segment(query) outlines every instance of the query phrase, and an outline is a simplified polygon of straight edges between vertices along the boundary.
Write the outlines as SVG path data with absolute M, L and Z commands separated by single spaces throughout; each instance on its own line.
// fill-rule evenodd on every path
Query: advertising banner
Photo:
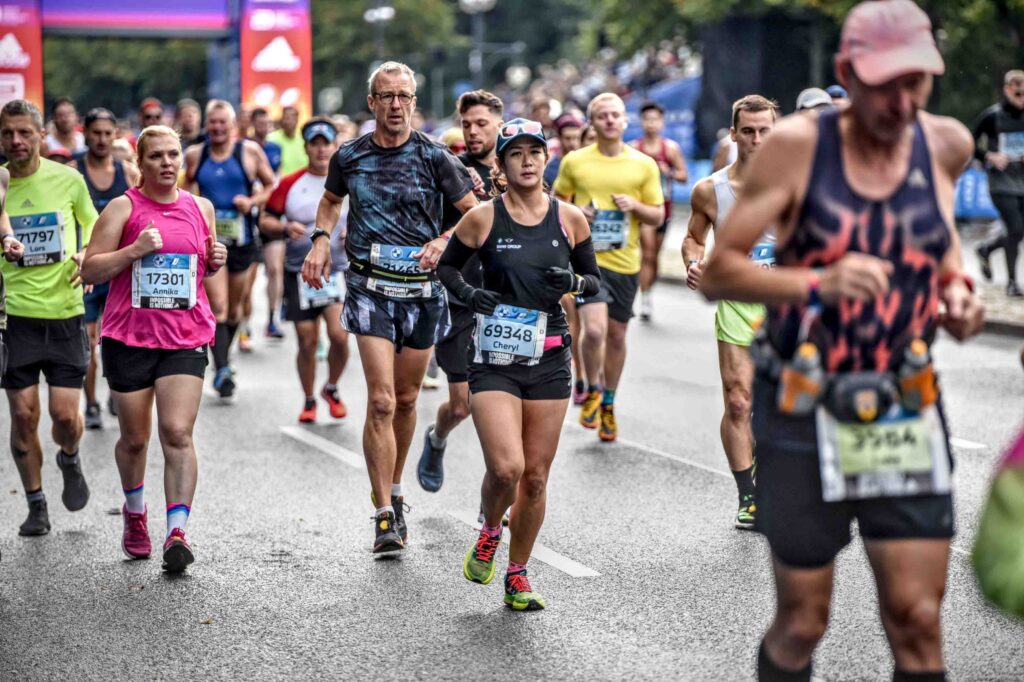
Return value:
M 284 106 L 293 106 L 298 109 L 300 122 L 313 114 L 312 93 L 312 43 L 310 21 L 309 0 L 244 0 L 240 30 L 241 100 L 243 104 L 266 108 L 276 119 Z
M 14 99 L 27 99 L 43 110 L 43 72 L 42 33 L 38 0 L 0 0 L 0 106 Z
M 46 31 L 55 33 L 112 34 L 151 36 L 226 36 L 231 28 L 228 0 L 147 0 L 143 2 L 119 2 L 101 3 L 94 0 L 42 0 L 42 18 Z

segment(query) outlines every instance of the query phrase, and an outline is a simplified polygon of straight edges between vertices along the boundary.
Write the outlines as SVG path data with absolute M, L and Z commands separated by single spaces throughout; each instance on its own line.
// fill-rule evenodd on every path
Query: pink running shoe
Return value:
M 148 533 L 147 518 L 147 510 L 140 513 L 131 513 L 123 505 L 122 514 L 124 525 L 122 543 L 122 551 L 131 559 L 141 559 L 148 558 L 152 551 L 152 544 Z
M 194 560 L 194 555 L 192 549 L 186 539 L 184 531 L 179 528 L 174 528 L 164 544 L 162 569 L 170 573 L 176 573 L 184 571 Z

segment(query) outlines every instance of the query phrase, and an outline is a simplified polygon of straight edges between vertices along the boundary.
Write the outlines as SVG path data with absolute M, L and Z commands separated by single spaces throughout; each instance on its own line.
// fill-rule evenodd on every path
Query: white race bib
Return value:
M 1024 131 L 999 134 L 999 150 L 1010 158 L 1011 161 L 1024 161 Z
M 314 308 L 320 308 L 343 302 L 343 292 L 342 273 L 334 271 L 329 279 L 321 279 L 321 289 L 316 289 L 306 283 L 300 273 L 296 273 L 299 289 L 299 308 L 304 311 Z
M 775 268 L 775 242 L 762 242 L 755 245 L 750 253 L 751 260 L 761 268 Z
M 245 225 L 245 216 L 235 209 L 216 209 L 215 214 L 215 225 L 218 241 L 229 246 L 242 246 L 247 243 Z
M 476 314 L 475 345 L 474 362 L 499 365 L 521 364 L 536 365 L 543 354 L 546 336 L 547 314 L 512 305 L 499 304 L 492 315 Z
M 625 212 L 618 210 L 596 210 L 595 219 L 591 227 L 591 235 L 595 251 L 604 251 L 620 249 L 624 247 L 626 242 L 630 225 L 630 219 Z
M 9 217 L 16 238 L 24 245 L 25 251 L 19 265 L 24 267 L 55 264 L 65 261 L 65 234 L 63 212 L 53 212 Z
M 412 256 L 421 251 L 423 247 L 380 244 L 371 244 L 370 265 L 399 277 L 406 276 L 421 276 L 426 273 L 419 267 L 419 259 Z M 391 299 L 417 299 L 428 298 L 433 294 L 432 281 L 404 281 L 373 277 L 371 274 L 367 280 L 366 288 Z
M 938 411 L 933 404 L 918 414 L 905 413 L 897 404 L 888 416 L 871 423 L 861 424 L 841 423 L 822 406 L 817 407 L 816 420 L 823 498 L 826 502 L 883 497 L 896 497 L 948 493 L 951 488 L 951 474 L 948 447 Z
M 132 292 L 132 308 L 171 310 L 190 310 L 196 304 L 197 276 L 197 254 L 183 254 L 157 253 L 145 256 L 133 263 Z

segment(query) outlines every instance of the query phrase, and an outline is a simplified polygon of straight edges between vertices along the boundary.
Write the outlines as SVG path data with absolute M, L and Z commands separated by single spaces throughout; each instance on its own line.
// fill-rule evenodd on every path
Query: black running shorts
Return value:
M 227 268 L 229 273 L 238 273 L 247 271 L 253 264 L 257 262 L 259 255 L 259 246 L 253 242 L 242 246 L 228 246 Z
M 513 395 L 522 400 L 553 400 L 568 399 L 572 389 L 571 354 L 568 345 L 545 352 L 537 365 L 527 366 L 518 364 L 505 366 L 469 363 L 469 386 L 471 394 L 489 391 L 502 391 Z
M 83 315 L 61 320 L 53 320 L 8 316 L 7 339 L 9 354 L 7 366 L 1 383 L 4 389 L 18 390 L 38 385 L 40 373 L 44 376 L 48 385 L 53 387 L 82 388 L 90 357 L 89 340 Z
M 451 318 L 451 328 L 447 335 L 436 345 L 435 353 L 438 366 L 445 372 L 449 383 L 460 383 L 468 381 L 468 370 L 471 339 L 476 317 L 467 307 L 460 305 L 451 305 L 449 309 Z
M 101 343 L 101 351 L 104 373 L 111 390 L 124 393 L 128 393 L 153 387 L 159 378 L 176 375 L 187 375 L 203 379 L 208 361 L 207 344 L 195 348 L 185 349 L 156 349 L 129 346 L 115 339 L 104 337 Z
M 814 416 L 796 417 L 780 414 L 776 408 L 776 386 L 759 376 L 754 381 L 752 427 L 755 441 L 756 481 L 756 528 L 765 535 L 774 555 L 786 565 L 803 568 L 816 568 L 828 565 L 851 540 L 851 521 L 856 518 L 861 536 L 869 539 L 950 538 L 955 534 L 951 494 L 882 498 L 840 502 L 823 501 Z
M 609 318 L 625 324 L 633 317 L 633 305 L 639 286 L 639 273 L 626 275 L 602 268 L 600 268 L 600 289 L 596 295 L 589 297 L 577 297 L 576 302 L 578 306 L 594 303 L 608 303 Z
M 283 275 L 284 283 L 284 292 L 284 320 L 291 322 L 298 322 L 316 320 L 331 309 L 337 310 L 336 306 L 341 304 L 333 304 L 322 306 L 311 306 L 304 311 L 301 306 L 300 295 L 300 285 L 298 281 L 298 273 L 285 271 Z

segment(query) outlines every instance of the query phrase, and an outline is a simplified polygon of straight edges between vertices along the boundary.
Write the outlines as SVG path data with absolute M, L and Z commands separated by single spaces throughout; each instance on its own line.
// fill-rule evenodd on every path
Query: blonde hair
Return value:
M 173 128 L 163 125 L 154 125 L 146 127 L 142 130 L 137 139 L 136 146 L 137 157 L 140 161 L 140 170 L 141 172 L 141 161 L 145 156 L 150 140 L 155 138 L 168 137 L 172 138 L 177 144 L 180 152 L 181 148 L 180 136 Z M 143 185 L 144 177 L 140 171 L 138 184 L 139 188 Z
M 410 67 L 403 63 L 395 61 L 386 61 L 379 65 L 371 74 L 368 79 L 368 94 L 373 95 L 375 91 L 376 80 L 381 73 L 400 73 L 406 75 L 410 79 L 413 93 L 414 95 L 416 91 L 416 84 L 415 73 Z
M 597 105 L 606 102 L 612 102 L 617 103 L 624 111 L 625 107 L 625 103 L 619 95 L 611 92 L 604 92 L 593 97 L 587 106 L 587 120 L 593 120 L 594 110 Z
M 237 120 L 235 109 L 230 103 L 225 100 L 219 99 L 212 99 L 207 103 L 204 118 L 209 116 L 213 111 L 222 110 L 227 111 L 232 120 Z
M 731 126 L 734 131 L 738 125 L 740 112 L 744 111 L 752 113 L 757 113 L 763 111 L 771 111 L 773 121 L 777 118 L 779 106 L 775 101 L 756 94 L 752 94 L 743 97 L 735 101 L 732 106 Z

